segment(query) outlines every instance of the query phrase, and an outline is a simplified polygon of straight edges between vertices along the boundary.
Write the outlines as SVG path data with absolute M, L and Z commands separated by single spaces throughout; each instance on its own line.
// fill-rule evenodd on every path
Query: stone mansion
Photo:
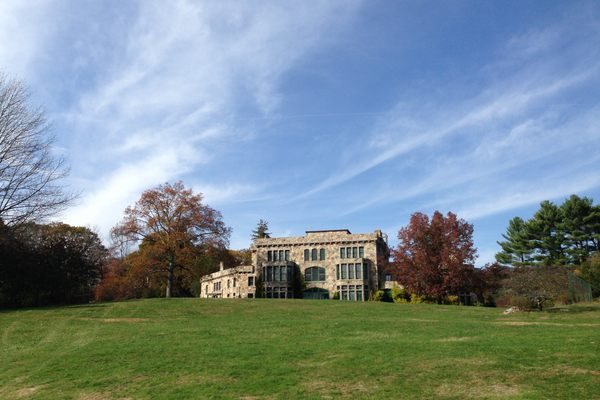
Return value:
M 390 275 L 383 271 L 389 257 L 387 236 L 377 229 L 374 233 L 353 234 L 347 229 L 341 230 L 307 231 L 305 236 L 256 239 L 251 245 L 252 265 L 224 269 L 221 263 L 220 270 L 201 278 L 200 298 L 250 298 L 254 297 L 324 299 L 337 298 L 341 300 L 366 301 L 374 291 L 390 288 L 392 284 Z

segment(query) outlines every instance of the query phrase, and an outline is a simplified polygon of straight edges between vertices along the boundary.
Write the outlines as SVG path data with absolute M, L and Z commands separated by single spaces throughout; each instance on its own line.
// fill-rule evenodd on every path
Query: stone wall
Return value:
M 388 258 L 388 249 L 385 236 L 379 231 L 367 234 L 352 234 L 347 230 L 333 230 L 331 231 L 308 231 L 306 235 L 301 237 L 273 238 L 257 239 L 251 247 L 253 264 L 256 268 L 257 274 L 262 274 L 262 266 L 277 265 L 281 263 L 268 260 L 268 251 L 289 251 L 289 260 L 298 266 L 300 273 L 304 275 L 307 268 L 314 267 L 323 267 L 326 272 L 325 280 L 305 282 L 307 289 L 315 288 L 327 290 L 331 298 L 340 286 L 367 286 L 370 293 L 383 287 L 383 279 L 382 262 Z M 360 263 L 369 267 L 368 279 L 337 279 L 337 265 Z M 340 248 L 364 247 L 363 257 L 341 258 Z M 315 248 L 317 252 L 317 260 L 312 260 L 312 252 Z M 320 256 L 321 249 L 325 249 L 325 259 L 321 261 Z M 304 250 L 309 250 L 309 260 L 305 260 Z M 264 285 L 281 285 L 284 283 L 272 282 Z M 368 294 L 364 294 L 363 298 L 368 298 Z
M 223 268 L 223 263 L 221 263 L 220 270 L 208 275 L 204 276 L 200 279 L 200 298 L 239 298 L 254 297 L 255 287 L 248 285 L 248 277 L 255 279 L 254 266 L 242 266 L 226 269 Z M 215 289 L 215 283 L 220 283 L 220 289 Z

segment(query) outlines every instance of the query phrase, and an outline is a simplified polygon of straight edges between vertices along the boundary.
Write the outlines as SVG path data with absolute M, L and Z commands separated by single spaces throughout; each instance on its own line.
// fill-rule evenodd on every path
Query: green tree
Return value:
M 600 252 L 595 253 L 582 263 L 578 271 L 578 275 L 592 285 L 592 293 L 594 297 L 600 297 Z
M 531 262 L 533 248 L 528 238 L 528 234 L 526 222 L 521 217 L 515 217 L 509 221 L 509 225 L 505 234 L 501 236 L 506 240 L 497 242 L 501 246 L 502 251 L 496 254 L 496 260 L 503 265 L 512 265 L 516 266 L 521 265 L 525 265 Z
M 570 264 L 580 264 L 589 256 L 590 252 L 600 250 L 598 247 L 598 235 L 600 235 L 600 206 L 593 206 L 593 200 L 590 198 L 573 195 L 561 205 L 563 219 L 561 227 L 565 237 L 565 242 L 566 252 L 569 257 Z
M 532 258 L 538 265 L 555 265 L 564 264 L 566 260 L 565 251 L 565 238 L 562 229 L 563 216 L 560 207 L 549 201 L 543 201 L 540 205 L 540 209 L 536 212 L 531 220 L 526 224 L 527 228 L 527 235 L 536 251 Z
M 585 261 L 592 252 L 600 251 L 600 205 L 593 205 L 593 199 L 571 195 L 562 205 L 558 206 L 549 201 L 544 201 L 531 219 L 526 221 L 518 217 L 511 219 L 506 233 L 502 237 L 506 240 L 497 242 L 501 247 L 501 251 L 496 254 L 497 261 L 504 265 L 518 266 L 527 265 L 578 265 Z
M 270 234 L 269 230 L 268 223 L 266 220 L 260 219 L 255 230 L 252 231 L 251 240 L 266 238 L 270 238 Z
M 100 280 L 103 267 L 108 254 L 96 233 L 87 228 L 70 226 L 65 224 L 57 223 L 46 225 L 29 223 L 19 226 L 19 230 L 0 227 L 0 305 L 17 306 L 30 306 L 54 304 L 69 304 L 86 302 L 92 299 L 94 290 Z

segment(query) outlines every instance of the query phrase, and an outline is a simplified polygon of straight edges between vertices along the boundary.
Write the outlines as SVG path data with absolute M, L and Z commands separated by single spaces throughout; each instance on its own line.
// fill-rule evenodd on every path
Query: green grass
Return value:
M 502 399 L 600 399 L 600 304 L 570 307 L 565 311 L 503 315 L 501 309 L 471 307 L 374 303 L 353 303 L 336 301 L 154 299 L 70 307 L 0 311 L 0 398 L 79 399 L 194 399 L 199 398 L 292 399 L 296 398 L 451 399 L 479 398 Z

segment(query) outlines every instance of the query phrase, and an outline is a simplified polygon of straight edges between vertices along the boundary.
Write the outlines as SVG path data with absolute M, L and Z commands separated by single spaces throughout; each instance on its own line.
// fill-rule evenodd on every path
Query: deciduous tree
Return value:
M 28 221 L 43 219 L 60 211 L 73 199 L 72 195 L 65 193 L 61 181 L 68 173 L 64 160 L 52 154 L 53 137 L 43 112 L 30 105 L 29 94 L 24 84 L 15 80 L 9 80 L 0 74 L 0 217 L 6 225 L 12 226 Z
M 503 284 L 503 291 L 508 295 L 526 298 L 530 304 L 540 310 L 549 302 L 562 298 L 566 300 L 568 291 L 567 270 L 565 267 L 557 266 L 521 266 L 511 270 L 506 281 Z
M 75 227 L 59 223 L 44 225 L 29 223 L 20 226 L 19 230 L 11 229 L 0 229 L 0 305 L 22 306 L 81 303 L 92 299 L 95 287 L 99 283 L 103 266 L 108 253 L 102 244 L 96 233 L 85 227 Z
M 191 269 L 190 261 L 198 249 L 216 247 L 224 248 L 228 244 L 230 229 L 225 226 L 220 213 L 202 202 L 202 195 L 184 187 L 181 181 L 172 184 L 166 183 L 155 188 L 145 191 L 135 205 L 126 209 L 124 220 L 112 229 L 112 235 L 120 241 L 132 241 L 142 244 L 140 248 L 148 261 L 147 266 L 149 273 L 163 277 L 166 283 L 165 297 L 171 297 L 177 271 Z
M 450 212 L 445 216 L 436 210 L 431 219 L 426 214 L 416 213 L 411 216 L 409 225 L 401 229 L 398 234 L 399 244 L 392 253 L 393 261 L 390 266 L 393 272 L 410 293 L 432 298 L 439 302 L 443 301 L 444 297 L 450 294 L 471 290 L 476 252 L 472 241 L 473 226 Z

